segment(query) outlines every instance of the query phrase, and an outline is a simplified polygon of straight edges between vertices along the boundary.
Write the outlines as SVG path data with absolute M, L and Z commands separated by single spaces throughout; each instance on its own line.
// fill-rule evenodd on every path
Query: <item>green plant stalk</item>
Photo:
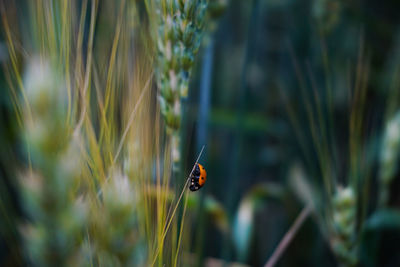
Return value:
M 205 15 L 207 8 L 207 2 L 204 0 L 173 1 L 161 0 L 155 0 L 157 23 L 156 27 L 157 33 L 156 41 L 158 53 L 159 54 L 157 68 L 157 79 L 159 91 L 159 101 L 162 114 L 165 120 L 166 130 L 170 141 L 173 166 L 174 179 L 179 179 L 179 168 L 181 157 L 181 140 L 180 133 L 182 117 L 182 100 L 188 96 L 190 74 L 193 66 L 194 60 L 200 46 Z

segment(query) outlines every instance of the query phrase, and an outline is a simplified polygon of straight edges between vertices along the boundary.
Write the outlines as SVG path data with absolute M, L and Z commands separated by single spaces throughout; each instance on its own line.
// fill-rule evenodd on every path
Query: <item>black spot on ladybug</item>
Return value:
M 200 176 L 200 169 L 198 164 L 196 164 L 196 166 L 193 172 L 193 175 L 196 176 Z

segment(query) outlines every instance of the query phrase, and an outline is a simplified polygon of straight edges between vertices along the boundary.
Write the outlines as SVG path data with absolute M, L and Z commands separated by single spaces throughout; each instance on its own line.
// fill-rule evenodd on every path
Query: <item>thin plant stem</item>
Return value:
M 187 206 L 188 200 L 188 196 L 186 192 L 185 200 L 185 202 L 182 217 L 179 234 L 179 238 L 178 242 L 177 251 L 175 256 L 174 265 L 176 267 L 178 263 L 179 252 L 180 250 L 182 239 L 182 235 L 184 226 L 184 222 Z M 185 190 L 186 191 L 187 193 L 187 190 Z
M 306 206 L 301 212 L 298 216 L 293 224 L 290 228 L 286 233 L 271 256 L 267 262 L 264 266 L 265 267 L 273 267 L 277 262 L 290 244 L 300 228 L 311 213 L 312 209 L 311 206 Z
M 121 151 L 126 137 L 133 122 L 136 112 L 143 97 L 148 90 L 153 74 L 151 74 L 149 79 L 148 79 L 136 104 L 130 115 L 130 117 L 127 125 L 124 131 L 122 136 L 116 153 L 113 159 L 113 164 L 115 163 Z
M 87 57 L 83 88 L 80 93 L 81 93 L 82 103 L 82 109 L 79 120 L 76 127 L 74 131 L 74 135 L 78 134 L 81 128 L 84 121 L 87 110 L 87 102 L 86 97 L 90 82 L 91 72 L 92 61 L 94 36 L 96 20 L 97 10 L 97 5 L 98 5 L 97 1 L 93 1 L 92 4 L 91 14 L 90 27 L 88 47 Z
M 162 236 L 161 243 L 163 243 L 165 239 L 167 233 L 174 217 L 180 202 L 187 188 L 188 183 L 193 172 L 201 156 L 205 146 L 203 144 L 203 146 L 189 175 L 187 178 L 183 188 L 172 213 L 167 224 L 163 234 Z M 157 259 L 159 253 L 160 247 L 161 244 L 158 244 L 154 259 L 151 265 L 153 267 Z
M 151 74 L 144 87 L 142 90 L 141 94 L 135 105 L 130 115 L 130 117 L 127 125 L 122 136 L 116 153 L 113 159 L 113 163 L 114 165 L 122 149 L 125 139 L 132 124 L 136 113 L 145 93 L 149 87 L 150 82 L 152 75 L 153 74 Z M 97 197 L 101 196 L 102 191 L 101 187 L 97 193 Z M 110 178 L 110 176 L 108 176 L 105 181 L 107 183 Z

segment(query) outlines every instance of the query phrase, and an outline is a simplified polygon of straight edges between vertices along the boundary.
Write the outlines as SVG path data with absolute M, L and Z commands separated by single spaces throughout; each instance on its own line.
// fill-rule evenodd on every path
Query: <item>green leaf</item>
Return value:
M 277 200 L 281 200 L 283 197 L 285 192 L 283 187 L 278 184 L 274 183 L 263 183 L 256 186 L 247 193 L 240 203 L 237 211 L 234 218 L 233 225 L 233 243 L 236 248 L 238 255 L 239 260 L 245 261 L 247 259 L 249 250 L 253 236 L 254 220 L 254 216 L 258 208 L 265 204 L 269 201 L 274 199 Z
M 400 230 L 400 210 L 392 209 L 381 209 L 383 210 L 379 210 L 372 214 L 370 218 L 365 222 L 364 227 L 364 231 L 388 230 Z
M 310 206 L 314 211 L 315 207 L 315 198 L 319 198 L 319 193 L 306 178 L 306 175 L 303 168 L 299 164 L 295 163 L 290 167 L 289 174 L 289 184 L 296 196 L 306 205 Z

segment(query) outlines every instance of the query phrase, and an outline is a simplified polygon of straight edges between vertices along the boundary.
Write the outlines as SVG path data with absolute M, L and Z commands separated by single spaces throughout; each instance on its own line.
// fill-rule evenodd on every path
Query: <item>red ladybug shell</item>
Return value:
M 192 191 L 196 191 L 200 189 L 205 183 L 207 178 L 207 174 L 205 169 L 201 164 L 197 163 L 193 172 L 190 178 L 190 184 L 189 189 Z

